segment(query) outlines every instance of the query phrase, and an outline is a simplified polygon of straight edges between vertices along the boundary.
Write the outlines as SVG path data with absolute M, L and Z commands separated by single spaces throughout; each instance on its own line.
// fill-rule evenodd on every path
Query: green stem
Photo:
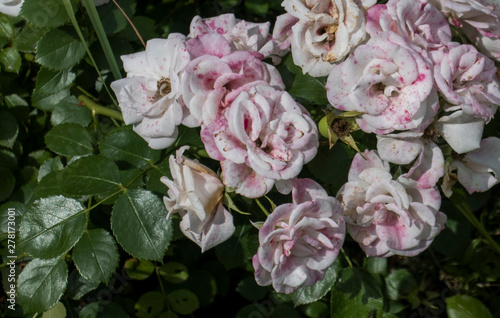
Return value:
M 484 227 L 481 222 L 477 219 L 468 205 L 462 198 L 458 198 L 454 195 L 451 200 L 455 206 L 469 221 L 489 243 L 491 248 L 497 253 L 500 254 L 500 245 L 495 241 Z
M 350 268 L 353 268 L 353 265 L 351 261 L 350 260 L 350 259 L 345 252 L 344 249 L 341 249 L 341 251 L 348 264 Z
M 258 206 L 259 206 L 266 216 L 269 216 L 269 213 L 258 199 L 255 199 L 256 202 Z
M 163 294 L 166 295 L 164 287 L 162 280 L 162 279 L 159 273 L 159 269 L 157 265 L 155 263 L 155 269 L 158 279 L 160 286 L 160 288 Z
M 77 98 L 86 105 L 85 106 L 89 108 L 93 113 L 93 114 L 97 114 L 106 116 L 123 121 L 123 118 L 121 113 L 117 111 L 111 109 L 100 105 L 96 103 L 91 99 L 84 95 L 81 95 Z
M 88 46 L 79 26 L 74 13 L 73 8 L 69 0 L 62 0 L 67 12 L 70 19 L 81 41 L 84 46 L 87 53 L 97 73 L 107 92 L 109 96 L 113 102 L 113 104 L 118 105 L 113 95 L 110 91 L 98 67 Z
M 17 261 L 25 257 L 29 256 L 29 254 L 25 253 L 21 253 L 23 254 L 19 255 L 15 258 L 11 259 L 8 261 L 4 263 L 0 264 L 0 268 L 4 268 L 5 267 L 12 261 L 16 262 Z
M 115 58 L 112 49 L 97 11 L 94 2 L 91 0 L 83 0 L 83 3 L 87 11 L 88 15 L 97 34 L 100 43 L 103 50 L 108 63 L 115 79 L 116 80 L 121 79 L 122 76 Z

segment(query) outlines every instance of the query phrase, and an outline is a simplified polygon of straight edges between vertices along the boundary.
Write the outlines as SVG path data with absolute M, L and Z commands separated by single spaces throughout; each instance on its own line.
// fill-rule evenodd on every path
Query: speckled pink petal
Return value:
M 424 142 L 423 150 L 420 154 L 419 158 L 414 165 L 406 175 L 417 181 L 419 188 L 430 188 L 435 186 L 439 180 L 444 174 L 444 156 L 439 146 L 432 142 Z
M 411 163 L 419 154 L 422 150 L 423 146 L 421 137 L 421 133 L 416 133 L 410 132 L 409 135 L 402 135 L 406 133 L 402 133 L 397 135 L 377 135 L 377 150 L 382 160 L 402 165 Z
M 377 153 L 378 152 L 365 150 L 365 152 L 356 154 L 353 160 L 349 171 L 348 180 L 351 181 L 359 180 L 358 175 L 364 170 L 372 167 L 376 168 L 380 168 L 387 171 L 391 171 L 388 163 L 381 160 Z
M 294 203 L 297 204 L 308 201 L 312 201 L 316 199 L 326 199 L 328 196 L 327 192 L 315 181 L 311 179 L 306 178 L 304 179 L 296 179 L 292 181 L 293 186 L 292 197 Z
M 216 56 L 220 58 L 227 55 L 231 53 L 231 46 L 225 38 L 220 35 L 216 34 L 205 34 L 189 40 L 186 43 L 186 47 L 191 56 L 192 61 L 193 60 L 203 55 L 211 55 Z
M 271 190 L 274 184 L 274 180 L 257 175 L 256 173 L 245 164 L 237 164 L 227 160 L 221 162 L 223 180 L 226 185 L 235 189 L 236 192 L 248 198 L 257 198 L 263 196 Z

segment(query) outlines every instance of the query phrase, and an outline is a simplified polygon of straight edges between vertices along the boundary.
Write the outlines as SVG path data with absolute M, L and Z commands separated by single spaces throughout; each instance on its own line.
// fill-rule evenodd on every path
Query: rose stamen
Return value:
M 170 78 L 162 77 L 157 83 L 157 93 L 162 96 L 165 96 L 171 93 L 172 90 Z

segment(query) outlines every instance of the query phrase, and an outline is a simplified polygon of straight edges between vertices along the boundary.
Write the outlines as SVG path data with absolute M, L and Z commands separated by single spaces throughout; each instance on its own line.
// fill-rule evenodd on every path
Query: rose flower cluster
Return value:
M 259 228 L 259 248 L 252 261 L 257 284 L 272 285 L 277 292 L 288 293 L 321 280 L 338 255 L 347 231 L 368 256 L 387 257 L 392 255 L 413 256 L 425 250 L 444 227 L 447 216 L 440 211 L 441 197 L 437 184 L 441 180 L 443 193 L 450 197 L 453 184 L 458 180 L 469 192 L 486 191 L 500 180 L 500 139 L 493 137 L 482 139 L 483 128 L 493 117 L 500 102 L 500 91 L 494 59 L 500 60 L 500 7 L 485 0 L 464 1 L 460 0 L 390 0 L 384 5 L 372 0 L 284 0 L 282 5 L 288 13 L 278 16 L 272 32 L 269 23 L 254 23 L 240 20 L 230 13 L 210 18 L 194 17 L 188 35 L 173 33 L 166 39 L 149 40 L 145 51 L 121 57 L 128 77 L 111 83 L 126 122 L 155 149 L 168 148 L 177 138 L 179 125 L 199 129 L 208 156 L 220 162 L 220 176 L 204 165 L 183 155 L 187 147 L 182 147 L 169 160 L 172 180 L 163 176 L 162 181 L 168 188 L 168 197 L 163 198 L 169 216 L 180 214 L 182 232 L 205 251 L 228 239 L 235 231 L 232 214 L 222 205 L 227 188 L 250 199 L 264 196 L 275 187 L 282 194 L 292 194 L 292 202 L 276 207 Z M 313 180 L 297 178 L 304 165 L 313 159 L 319 146 L 317 126 L 306 109 L 291 98 L 276 67 L 290 50 L 295 64 L 312 77 L 327 77 L 326 92 L 331 112 L 340 115 L 345 111 L 354 114 L 355 127 L 377 136 L 377 149 L 360 152 L 353 159 L 347 181 L 333 197 Z M 452 40 L 452 28 L 466 35 L 473 44 L 461 44 Z M 398 177 L 392 175 L 391 166 L 399 165 Z

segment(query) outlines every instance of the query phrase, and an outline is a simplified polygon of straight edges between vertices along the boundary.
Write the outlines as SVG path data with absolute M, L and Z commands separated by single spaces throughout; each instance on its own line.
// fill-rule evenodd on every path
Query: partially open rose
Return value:
M 224 207 L 221 201 L 224 191 L 224 186 L 218 177 L 212 170 L 196 161 L 184 157 L 183 152 L 189 147 L 182 147 L 177 151 L 176 158 L 172 155 L 169 160 L 170 169 L 173 180 L 171 180 L 166 177 L 162 177 L 161 181 L 169 188 L 168 193 L 168 197 L 164 197 L 164 202 L 168 212 L 167 219 L 177 212 L 182 218 L 180 227 L 185 236 L 200 246 L 203 252 L 221 243 L 229 238 L 234 233 L 235 229 L 232 216 Z
M 357 154 L 353 160 L 349 173 L 348 182 L 339 190 L 338 197 L 344 207 L 344 215 L 350 235 L 357 241 L 368 256 L 387 257 L 392 255 L 415 256 L 424 250 L 430 245 L 434 238 L 444 227 L 446 215 L 439 211 L 441 200 L 439 191 L 436 187 L 420 188 L 415 181 L 401 176 L 397 180 L 393 180 L 388 163 L 381 160 L 375 151 L 366 151 L 362 154 Z
M 253 265 L 255 269 L 255 277 L 258 284 L 264 286 L 272 284 L 274 289 L 279 292 L 288 294 L 301 287 L 312 285 L 323 278 L 328 268 L 336 259 L 345 238 L 345 227 L 342 215 L 342 209 L 338 201 L 334 198 L 329 196 L 321 186 L 311 179 L 298 179 L 293 182 L 293 203 L 280 205 L 269 215 L 259 232 L 259 247 L 257 253 L 253 258 Z

